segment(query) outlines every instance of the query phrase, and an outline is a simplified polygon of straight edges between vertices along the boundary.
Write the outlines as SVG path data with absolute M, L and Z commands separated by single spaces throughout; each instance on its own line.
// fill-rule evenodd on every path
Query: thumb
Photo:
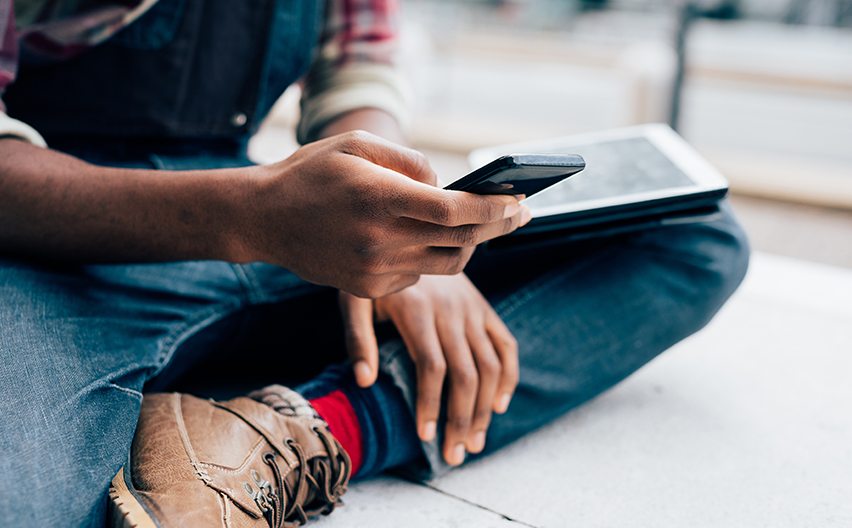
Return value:
M 375 381 L 378 374 L 378 347 L 373 325 L 373 301 L 369 299 L 363 299 L 340 290 L 339 295 L 339 303 L 343 322 L 347 351 L 357 383 L 361 387 L 370 387 Z

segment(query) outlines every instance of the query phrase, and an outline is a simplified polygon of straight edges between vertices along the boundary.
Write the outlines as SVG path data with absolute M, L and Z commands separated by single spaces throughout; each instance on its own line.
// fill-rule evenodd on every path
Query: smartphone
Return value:
M 443 188 L 449 190 L 460 190 L 477 194 L 502 194 L 530 196 L 556 183 L 585 169 L 585 161 L 581 156 L 566 154 L 515 154 L 501 157 L 476 170 Z

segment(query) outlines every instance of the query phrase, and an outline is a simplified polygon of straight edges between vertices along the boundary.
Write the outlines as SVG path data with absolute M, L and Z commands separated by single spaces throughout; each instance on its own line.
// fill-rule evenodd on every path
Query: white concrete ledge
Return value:
M 756 254 L 744 285 L 705 330 L 682 343 L 603 396 L 498 453 L 431 483 L 436 490 L 386 477 L 355 485 L 346 498 L 348 505 L 316 525 L 323 527 L 486 527 L 523 526 L 546 527 L 582 526 L 657 527 L 852 527 L 852 301 L 852 271 L 764 254 Z

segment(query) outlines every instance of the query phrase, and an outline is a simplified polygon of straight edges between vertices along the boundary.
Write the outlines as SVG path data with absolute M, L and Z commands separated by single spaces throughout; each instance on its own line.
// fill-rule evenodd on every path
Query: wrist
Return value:
M 266 260 L 257 247 L 254 224 L 252 220 L 252 208 L 256 204 L 263 172 L 266 167 L 256 166 L 216 171 L 216 175 L 205 186 L 201 203 L 209 218 L 211 227 L 206 233 L 210 239 L 208 245 L 211 258 L 238 264 L 244 264 L 257 261 Z

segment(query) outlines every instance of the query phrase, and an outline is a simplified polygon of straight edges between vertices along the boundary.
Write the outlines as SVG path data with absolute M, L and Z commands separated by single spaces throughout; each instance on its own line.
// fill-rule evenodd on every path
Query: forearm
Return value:
M 235 232 L 238 212 L 234 205 L 241 186 L 239 170 L 173 172 L 123 169 L 99 167 L 58 152 L 36 147 L 14 139 L 0 139 L 0 251 L 77 262 L 142 262 L 199 259 L 239 260 L 240 250 Z
M 518 228 L 523 213 L 514 197 L 499 195 L 487 196 L 445 191 L 434 188 L 435 175 L 422 155 L 364 132 L 341 134 L 303 146 L 289 158 L 273 165 L 244 168 L 185 172 L 134 170 L 96 167 L 70 157 L 10 139 L 0 139 L 0 252 L 27 254 L 81 262 L 116 262 L 220 259 L 238 263 L 260 261 L 285 267 L 309 282 L 333 286 L 361 297 L 381 297 L 414 283 L 421 274 L 459 274 L 475 245 Z
M 36 147 L 12 138 L 0 139 L 0 252 L 79 262 L 146 262 L 211 259 L 245 262 L 254 259 L 244 244 L 246 227 L 241 216 L 245 209 L 237 204 L 252 203 L 251 194 L 262 177 L 255 177 L 251 169 L 188 171 L 164 171 L 112 168 L 95 166 L 59 152 Z M 404 137 L 396 120 L 387 113 L 374 109 L 363 109 L 346 114 L 325 127 L 321 135 L 326 137 L 357 129 L 368 131 L 397 143 L 404 143 Z

